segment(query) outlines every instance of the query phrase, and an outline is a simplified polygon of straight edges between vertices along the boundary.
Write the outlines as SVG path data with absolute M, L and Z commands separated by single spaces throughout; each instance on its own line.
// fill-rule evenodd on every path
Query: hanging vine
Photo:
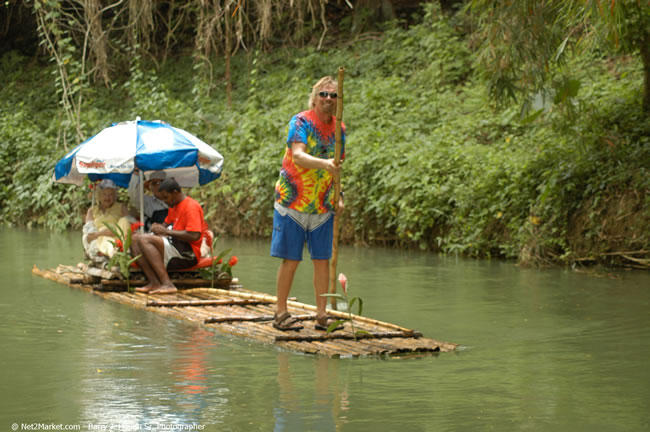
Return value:
M 80 116 L 80 112 L 83 100 L 83 90 L 86 84 L 85 63 L 85 54 L 77 55 L 77 48 L 63 23 L 66 17 L 61 10 L 61 6 L 59 1 L 42 2 L 37 0 L 34 5 L 39 36 L 57 67 L 57 72 L 55 80 L 55 85 L 61 98 L 60 103 L 66 117 L 63 123 L 64 130 L 71 128 L 75 129 L 77 141 L 83 139 Z M 63 132 L 63 149 L 68 150 L 67 142 L 68 136 Z
M 188 35 L 193 35 L 195 67 L 194 92 L 196 97 L 208 96 L 215 87 L 214 62 L 221 55 L 223 60 L 225 89 L 228 106 L 232 103 L 231 59 L 241 47 L 246 50 L 252 46 L 266 50 L 276 41 L 302 47 L 314 34 L 318 34 L 318 49 L 321 49 L 329 29 L 326 13 L 327 0 L 112 0 L 23 0 L 24 4 L 33 8 L 37 21 L 39 38 L 57 66 L 56 85 L 61 97 L 61 105 L 65 114 L 64 129 L 74 128 L 77 141 L 83 137 L 80 113 L 83 104 L 84 90 L 94 83 L 101 83 L 108 88 L 115 73 L 133 73 L 133 61 L 129 56 L 137 55 L 141 62 L 145 56 L 157 63 L 161 58 L 163 62 L 173 49 L 188 45 Z M 351 8 L 350 0 L 337 0 L 337 4 L 344 1 Z M 64 133 L 64 147 L 67 141 Z

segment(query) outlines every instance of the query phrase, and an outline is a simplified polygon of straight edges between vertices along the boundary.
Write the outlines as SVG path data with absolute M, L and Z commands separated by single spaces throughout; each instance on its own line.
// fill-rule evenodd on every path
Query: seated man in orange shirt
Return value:
M 170 178 L 163 181 L 159 186 L 160 198 L 170 207 L 164 224 L 154 223 L 151 228 L 152 234 L 134 234 L 132 242 L 132 251 L 134 255 L 141 255 L 137 262 L 149 281 L 148 285 L 135 289 L 139 292 L 154 294 L 172 294 L 178 291 L 169 277 L 168 270 L 178 270 L 191 267 L 197 263 L 201 254 L 200 250 L 202 239 L 205 235 L 207 228 L 200 203 L 184 194 L 175 179 Z

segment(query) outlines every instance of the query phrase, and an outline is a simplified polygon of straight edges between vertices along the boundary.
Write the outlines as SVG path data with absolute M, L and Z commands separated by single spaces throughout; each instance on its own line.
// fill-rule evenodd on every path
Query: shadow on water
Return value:
M 348 276 L 351 295 L 364 298 L 364 315 L 418 330 L 428 337 L 462 344 L 463 350 L 418 358 L 328 359 L 280 351 L 274 347 L 223 335 L 194 325 L 108 301 L 31 275 L 32 264 L 44 268 L 77 263 L 81 258 L 80 234 L 2 229 L 0 233 L 0 269 L 3 275 L 0 329 L 2 372 L 0 426 L 35 422 L 89 425 L 114 424 L 125 430 L 164 430 L 171 425 L 204 425 L 204 430 L 232 431 L 435 430 L 647 430 L 650 426 L 650 367 L 650 327 L 646 316 L 650 302 L 650 277 L 647 273 L 617 271 L 614 278 L 598 278 L 564 269 L 532 270 L 497 261 L 475 261 L 408 251 L 341 247 L 338 268 Z M 268 242 L 225 239 L 223 247 L 231 247 L 240 260 L 234 271 L 248 289 L 273 294 L 278 261 L 268 256 Z M 305 261 L 298 270 L 292 294 L 302 301 L 313 304 L 311 263 Z

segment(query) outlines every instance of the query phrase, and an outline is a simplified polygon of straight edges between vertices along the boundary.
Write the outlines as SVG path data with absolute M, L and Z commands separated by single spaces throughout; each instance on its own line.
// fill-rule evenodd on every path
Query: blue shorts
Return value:
M 298 261 L 302 261 L 302 255 L 305 242 L 307 242 L 308 247 L 312 260 L 330 260 L 332 253 L 333 231 L 333 222 L 334 218 L 331 213 L 328 219 L 313 229 L 306 229 L 288 214 L 282 216 L 277 209 L 274 211 L 273 228 L 270 254 L 274 257 Z

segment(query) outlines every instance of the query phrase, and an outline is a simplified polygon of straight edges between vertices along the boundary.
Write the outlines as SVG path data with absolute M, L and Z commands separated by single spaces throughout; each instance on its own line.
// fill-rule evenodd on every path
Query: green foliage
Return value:
M 82 133 L 88 138 L 113 122 L 134 119 L 161 119 L 192 132 L 225 154 L 222 179 L 190 191 L 202 204 L 212 230 L 238 236 L 270 236 L 274 187 L 286 143 L 286 125 L 293 114 L 306 109 L 311 85 L 323 75 L 335 73 L 339 65 L 346 66 L 344 118 L 347 129 L 347 157 L 341 173 L 346 202 L 342 240 L 364 244 L 384 244 L 479 256 L 497 256 L 538 263 L 566 261 L 613 250 L 649 250 L 650 236 L 645 223 L 650 217 L 650 151 L 648 117 L 641 112 L 640 92 L 643 73 L 641 62 L 635 56 L 609 57 L 599 54 L 583 54 L 564 59 L 563 68 L 572 71 L 571 78 L 556 75 L 526 110 L 505 104 L 496 110 L 480 64 L 473 64 L 468 35 L 458 33 L 434 6 L 427 7 L 420 24 L 406 28 L 390 25 L 379 40 L 358 41 L 327 52 L 311 48 L 241 53 L 232 58 L 232 107 L 227 107 L 222 63 L 216 60 L 200 67 L 213 69 L 195 73 L 191 57 L 167 60 L 156 67 L 134 54 L 129 75 L 110 88 L 89 87 L 81 115 Z M 0 74 L 8 79 L 0 91 L 0 155 L 5 163 L 0 168 L 0 215 L 4 223 L 43 226 L 53 229 L 78 228 L 89 202 L 82 188 L 50 183 L 54 163 L 67 152 L 55 84 L 42 78 L 56 68 L 50 64 L 45 71 L 12 51 L 0 57 Z M 618 197 L 623 197 L 626 211 L 617 213 Z M 630 228 L 624 232 L 609 228 L 619 224 Z
M 139 259 L 141 255 L 134 256 L 133 258 L 130 252 L 130 248 L 132 243 L 132 234 L 129 229 L 125 233 L 119 225 L 107 223 L 105 226 L 112 232 L 115 238 L 112 242 L 115 247 L 115 254 L 110 258 L 109 265 L 109 269 L 115 265 L 119 266 L 120 272 L 127 282 L 127 290 L 132 293 L 133 291 L 130 285 L 130 271 L 131 265 Z
M 200 272 L 203 278 L 211 280 L 211 287 L 214 288 L 214 281 L 220 279 L 225 279 L 232 280 L 232 268 L 237 262 L 237 257 L 233 256 L 227 261 L 223 262 L 223 259 L 233 248 L 226 249 L 218 253 L 216 251 L 216 247 L 219 238 L 217 235 L 213 240 L 210 246 L 210 256 L 213 257 L 211 267 L 200 269 Z
M 637 50 L 646 48 L 650 35 L 650 4 L 637 0 L 621 0 L 613 1 L 609 4 L 596 0 L 588 0 L 584 6 L 589 17 L 598 31 L 597 36 L 608 41 L 611 47 L 626 53 L 633 53 Z
M 21 57 L 14 52 L 9 52 L 0 61 L 1 75 L 10 77 L 14 75 L 16 79 L 0 89 L 0 156 L 3 162 L 0 172 L 0 215 L 4 223 L 31 226 L 44 226 L 54 229 L 63 229 L 69 226 L 80 226 L 82 211 L 78 204 L 82 201 L 82 191 L 53 186 L 51 182 L 53 161 L 65 151 L 60 142 L 61 138 L 59 134 L 60 120 L 57 109 L 57 100 L 52 84 L 42 80 L 42 72 L 36 64 L 30 65 L 27 59 Z
M 167 109 L 170 102 L 165 87 L 158 79 L 157 74 L 150 64 L 148 68 L 144 66 L 137 46 L 131 53 L 130 75 L 123 85 L 130 100 L 132 108 L 128 119 L 133 120 L 139 116 L 143 119 L 161 118 Z
M 613 0 L 609 2 L 598 0 L 550 0 L 546 1 L 524 0 L 509 2 L 496 2 L 489 0 L 471 0 L 465 9 L 466 17 L 474 27 L 472 39 L 477 48 L 477 62 L 490 87 L 490 92 L 499 102 L 507 102 L 522 96 L 524 100 L 549 91 L 559 80 L 564 82 L 563 91 L 555 90 L 554 104 L 564 104 L 573 102 L 575 96 L 571 89 L 576 90 L 575 70 L 565 67 L 574 54 L 582 54 L 586 51 L 601 53 L 610 51 L 639 55 L 646 69 L 644 105 L 645 112 L 650 112 L 650 12 L 650 3 L 636 0 Z M 530 106 L 530 101 L 524 107 Z

